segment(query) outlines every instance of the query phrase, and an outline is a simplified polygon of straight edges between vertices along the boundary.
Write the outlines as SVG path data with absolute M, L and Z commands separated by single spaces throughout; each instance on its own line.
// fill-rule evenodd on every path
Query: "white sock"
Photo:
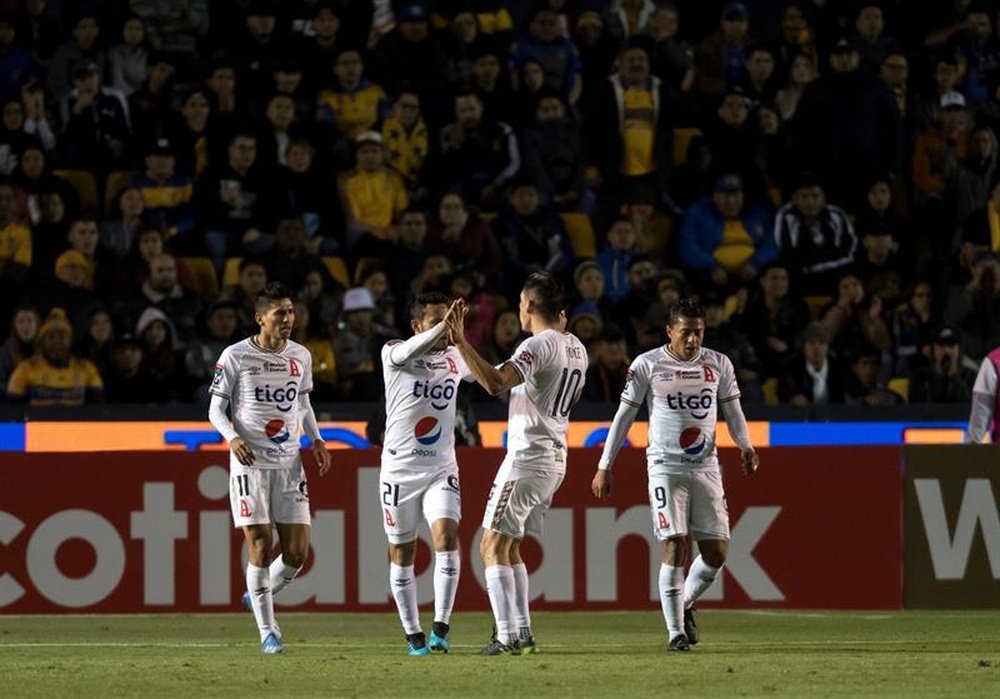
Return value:
M 434 585 L 435 599 L 435 608 L 434 621 L 448 624 L 452 612 L 461 570 L 461 564 L 460 551 L 440 551 L 435 553 Z
M 705 563 L 700 554 L 693 562 L 688 573 L 684 586 L 684 609 L 690 608 L 698 598 L 704 594 L 718 577 L 722 569 L 712 567 Z
M 269 634 L 274 633 L 280 637 L 274 617 L 272 590 L 268 567 L 259 567 L 248 563 L 246 573 L 246 583 L 250 596 L 251 604 L 255 618 L 259 628 L 260 636 L 262 642 Z
M 422 630 L 419 621 L 416 581 L 414 575 L 414 569 L 412 565 L 404 567 L 390 562 L 390 585 L 404 630 L 407 635 L 418 633 Z
M 668 635 L 671 639 L 683 632 L 683 604 L 682 589 L 684 581 L 684 567 L 670 566 L 661 563 L 659 578 L 659 587 L 662 610 L 668 631 Z
M 487 590 L 497 627 L 497 638 L 503 643 L 508 643 L 512 640 L 514 596 L 514 576 L 510 566 L 494 565 L 485 567 L 485 574 Z
M 284 564 L 283 558 L 280 554 L 271 564 L 269 568 L 269 575 L 272 591 L 272 595 L 276 595 L 291 583 L 301 569 L 301 567 L 295 568 Z
M 514 598 L 514 621 L 516 625 L 519 640 L 527 640 L 531 638 L 531 621 L 529 607 L 529 578 L 525 563 L 511 565 L 513 573 L 515 593 Z

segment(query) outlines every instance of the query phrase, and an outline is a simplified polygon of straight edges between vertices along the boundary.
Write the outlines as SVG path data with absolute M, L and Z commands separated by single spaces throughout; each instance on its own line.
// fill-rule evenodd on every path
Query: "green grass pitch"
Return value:
M 743 612 L 702 610 L 697 617 L 703 641 L 690 653 L 667 653 L 660 613 L 537 613 L 533 620 L 540 653 L 523 657 L 481 657 L 476 654 L 488 637 L 491 619 L 484 613 L 455 614 L 452 626 L 452 654 L 409 659 L 395 615 L 278 613 L 287 651 L 281 656 L 261 656 L 250 615 L 58 616 L 0 616 L 0 670 L 4 697 L 49 696 L 81 698 L 110 696 L 233 697 L 371 696 L 402 697 L 541 696 L 579 697 L 680 696 L 816 696 L 943 697 L 1000 696 L 1000 612 Z

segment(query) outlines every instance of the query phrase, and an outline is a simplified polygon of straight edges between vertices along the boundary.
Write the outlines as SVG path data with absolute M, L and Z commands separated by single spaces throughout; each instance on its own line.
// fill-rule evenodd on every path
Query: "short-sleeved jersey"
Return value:
M 637 356 L 629 369 L 621 400 L 638 408 L 646 400 L 649 413 L 647 460 L 651 472 L 684 473 L 692 469 L 719 468 L 715 436 L 719 403 L 739 399 L 740 394 L 731 362 L 724 354 L 704 347 L 690 362 L 680 359 L 665 345 Z
M 227 398 L 230 402 L 233 426 L 237 433 L 253 451 L 256 457 L 253 466 L 259 468 L 291 468 L 299 454 L 301 425 L 299 395 L 312 391 L 312 362 L 308 348 L 289 340 L 279 352 L 262 348 L 252 337 L 225 348 L 219 358 L 210 390 L 212 394 Z
M 11 375 L 7 388 L 9 398 L 23 398 L 32 407 L 60 406 L 69 407 L 83 406 L 86 402 L 99 398 L 103 390 L 103 382 L 95 365 L 88 360 L 72 357 L 65 367 L 53 366 L 40 355 L 36 355 L 19 363 Z
M 455 420 L 457 395 L 460 382 L 470 376 L 469 370 L 457 349 L 451 346 L 440 352 L 430 352 L 407 360 L 400 364 L 394 364 L 390 357 L 391 349 L 401 341 L 388 342 L 382 349 L 382 357 L 386 404 L 386 424 L 383 449 L 383 468 L 389 468 L 402 478 L 410 475 L 417 479 L 432 474 L 455 462 Z
M 570 410 L 581 394 L 588 364 L 588 355 L 581 341 L 572 333 L 546 330 L 523 341 L 508 361 L 525 380 L 510 391 L 507 445 L 508 453 L 517 467 L 549 472 L 565 473 L 566 435 Z

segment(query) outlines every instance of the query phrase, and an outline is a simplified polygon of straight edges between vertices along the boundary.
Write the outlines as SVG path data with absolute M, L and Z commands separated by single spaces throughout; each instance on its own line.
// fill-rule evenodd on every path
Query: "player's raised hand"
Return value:
M 453 343 L 457 343 L 464 335 L 464 319 L 468 310 L 464 300 L 459 298 L 454 301 L 449 308 L 443 320 L 447 325 Z
M 742 467 L 745 475 L 753 475 L 757 470 L 759 466 L 759 458 L 753 448 L 741 451 L 742 461 Z
M 612 476 L 610 471 L 605 469 L 598 469 L 592 482 L 592 491 L 595 497 L 599 499 L 604 499 L 610 496 L 612 484 Z
M 249 466 L 253 464 L 255 460 L 255 456 L 251 448 L 247 445 L 243 439 L 239 437 L 234 437 L 229 444 L 231 450 L 235 455 L 240 463 L 245 466 Z
M 312 451 L 317 463 L 319 475 L 324 476 L 330 468 L 331 464 L 331 456 L 322 440 L 314 440 L 312 444 Z

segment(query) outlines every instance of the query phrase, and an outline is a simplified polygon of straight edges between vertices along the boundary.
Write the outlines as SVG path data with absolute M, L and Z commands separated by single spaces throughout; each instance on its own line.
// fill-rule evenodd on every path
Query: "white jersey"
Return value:
M 455 463 L 455 416 L 459 382 L 470 378 L 470 372 L 456 347 L 450 346 L 440 352 L 429 352 L 406 360 L 397 365 L 389 358 L 393 347 L 400 344 L 398 340 L 387 343 L 383 348 L 382 355 L 386 405 L 386 421 L 383 450 L 383 468 L 390 468 L 396 475 L 422 477 L 438 472 L 441 468 Z
M 301 425 L 299 395 L 312 391 L 312 360 L 308 349 L 298 343 L 288 340 L 282 350 L 276 352 L 261 347 L 253 336 L 226 348 L 218 360 L 210 392 L 229 400 L 233 427 L 255 454 L 254 468 L 291 468 L 299 457 Z
M 719 468 L 715 439 L 719 403 L 738 399 L 740 394 L 732 364 L 727 355 L 704 347 L 690 362 L 680 359 L 665 345 L 637 356 L 629 369 L 621 400 L 638 408 L 646 400 L 649 413 L 647 460 L 651 472 L 684 473 L 692 469 Z
M 510 391 L 507 444 L 508 454 L 514 466 L 550 472 L 565 473 L 566 435 L 570 408 L 580 398 L 588 365 L 587 350 L 574 334 L 549 329 L 527 339 L 515 350 L 509 361 L 525 380 Z

